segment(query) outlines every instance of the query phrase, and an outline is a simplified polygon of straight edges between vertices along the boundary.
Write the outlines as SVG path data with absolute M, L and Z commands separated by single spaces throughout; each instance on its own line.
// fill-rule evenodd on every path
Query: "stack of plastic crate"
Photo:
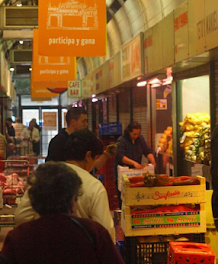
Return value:
M 121 188 L 123 202 L 121 214 L 121 226 L 125 236 L 125 252 L 126 264 L 138 263 L 143 264 L 167 264 L 167 249 L 169 245 L 169 241 L 187 238 L 188 241 L 197 242 L 205 242 L 206 222 L 205 208 L 206 196 L 206 191 L 205 178 L 199 176 L 200 185 L 173 186 L 155 187 L 130 187 L 130 182 L 127 175 L 123 174 L 122 189 Z M 199 209 L 193 213 L 176 211 L 172 213 L 145 213 L 141 215 L 135 215 L 134 209 L 145 206 L 158 206 L 156 207 L 167 206 L 192 205 L 195 204 Z

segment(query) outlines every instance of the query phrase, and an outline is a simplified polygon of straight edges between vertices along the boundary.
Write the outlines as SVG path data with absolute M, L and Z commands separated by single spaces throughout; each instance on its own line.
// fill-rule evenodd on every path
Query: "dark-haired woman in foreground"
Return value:
M 124 263 L 115 247 L 107 230 L 98 223 L 88 219 L 79 218 L 75 216 L 77 203 L 77 198 L 80 197 L 80 189 L 82 182 L 80 178 L 74 170 L 63 163 L 52 162 L 48 162 L 38 166 L 33 177 L 30 180 L 29 196 L 33 209 L 41 216 L 39 219 L 22 224 L 17 227 L 8 233 L 3 246 L 1 254 L 8 264 L 61 264 L 85 264 L 89 263 L 96 264 L 105 263 L 122 264 Z

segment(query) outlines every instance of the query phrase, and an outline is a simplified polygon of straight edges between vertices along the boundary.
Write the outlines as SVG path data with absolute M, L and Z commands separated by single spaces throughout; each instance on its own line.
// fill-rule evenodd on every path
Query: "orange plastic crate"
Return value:
M 171 242 L 169 243 L 170 247 L 168 256 L 168 260 L 167 264 L 214 264 L 215 262 L 215 255 L 211 249 L 210 245 L 200 243 L 180 242 Z

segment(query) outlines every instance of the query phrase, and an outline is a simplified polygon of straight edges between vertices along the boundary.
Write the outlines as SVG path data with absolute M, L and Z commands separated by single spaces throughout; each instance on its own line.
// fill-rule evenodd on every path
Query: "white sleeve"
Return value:
M 40 137 L 39 130 L 35 128 L 33 128 L 32 136 L 32 140 L 36 141 L 37 143 L 40 139 Z
M 22 198 L 20 203 L 19 203 L 17 208 L 15 211 L 15 222 L 17 225 L 34 220 L 38 218 L 39 218 L 39 216 L 34 210 L 31 205 L 31 204 L 28 193 L 28 189 L 27 189 Z
M 92 205 L 92 208 L 91 219 L 99 223 L 108 230 L 109 233 L 114 243 L 115 243 L 115 233 L 114 222 L 110 211 L 108 197 L 106 190 L 103 187 L 100 192 L 98 194 Z

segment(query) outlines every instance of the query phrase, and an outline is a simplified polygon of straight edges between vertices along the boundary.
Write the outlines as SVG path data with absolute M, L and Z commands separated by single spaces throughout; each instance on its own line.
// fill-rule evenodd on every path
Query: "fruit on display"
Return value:
M 183 134 L 180 140 L 181 146 L 182 147 L 184 148 L 185 158 L 198 163 L 203 163 L 207 165 L 209 165 L 210 161 L 210 117 L 208 114 L 202 113 L 194 113 L 192 114 L 187 114 L 184 120 L 184 121 L 179 123 L 181 127 L 182 134 Z
M 155 175 L 147 173 L 143 173 L 143 175 L 139 176 L 134 176 L 128 177 L 128 178 L 130 182 L 130 186 L 131 188 L 142 187 L 147 187 L 162 186 L 160 187 L 167 186 L 175 186 L 194 185 L 199 185 L 200 183 L 199 178 L 195 176 L 187 176 L 173 177 L 161 174 L 157 174 Z
M 164 129 L 164 132 L 161 137 L 158 144 L 158 148 L 159 148 L 161 152 L 165 152 L 170 155 L 172 155 L 172 127 L 170 126 L 169 125 L 165 131 Z

